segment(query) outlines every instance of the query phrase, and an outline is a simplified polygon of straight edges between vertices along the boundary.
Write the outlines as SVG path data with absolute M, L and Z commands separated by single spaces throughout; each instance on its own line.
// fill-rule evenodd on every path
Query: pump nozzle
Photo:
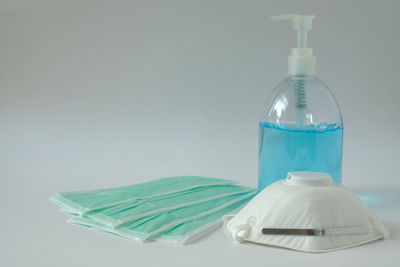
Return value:
M 307 38 L 308 32 L 312 27 L 312 20 L 316 17 L 312 15 L 308 16 L 297 15 L 292 14 L 280 15 L 269 18 L 274 22 L 282 20 L 293 20 L 293 29 L 297 31 L 297 48 L 293 48 L 289 57 L 289 74 L 294 75 L 311 75 L 315 74 L 315 69 L 316 59 L 312 52 L 312 48 L 307 48 Z

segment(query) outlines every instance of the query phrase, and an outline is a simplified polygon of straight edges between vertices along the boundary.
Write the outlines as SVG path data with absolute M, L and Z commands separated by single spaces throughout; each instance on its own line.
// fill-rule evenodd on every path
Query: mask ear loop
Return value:
M 233 231 L 232 233 L 232 237 L 237 241 L 240 242 L 244 242 L 249 236 L 251 232 L 252 227 L 248 224 L 241 224 L 243 225 L 236 226 Z

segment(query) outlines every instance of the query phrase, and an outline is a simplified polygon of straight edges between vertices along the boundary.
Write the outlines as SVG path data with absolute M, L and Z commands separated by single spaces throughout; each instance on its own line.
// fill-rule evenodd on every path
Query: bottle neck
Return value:
M 294 48 L 291 50 L 291 54 L 288 58 L 288 71 L 289 75 L 315 75 L 316 73 L 316 58 L 313 54 L 311 48 Z

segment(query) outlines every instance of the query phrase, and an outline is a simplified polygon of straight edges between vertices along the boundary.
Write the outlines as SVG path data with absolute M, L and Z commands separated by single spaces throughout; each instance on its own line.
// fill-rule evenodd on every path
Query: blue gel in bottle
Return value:
M 282 125 L 282 128 L 266 123 L 260 123 L 259 129 L 260 133 L 259 161 L 259 190 L 263 189 L 268 185 L 278 180 L 285 178 L 290 171 L 313 171 L 324 172 L 330 174 L 334 181 L 340 183 L 341 181 L 342 150 L 343 130 L 341 126 L 331 129 L 320 129 L 313 127 L 306 129 L 295 129 Z

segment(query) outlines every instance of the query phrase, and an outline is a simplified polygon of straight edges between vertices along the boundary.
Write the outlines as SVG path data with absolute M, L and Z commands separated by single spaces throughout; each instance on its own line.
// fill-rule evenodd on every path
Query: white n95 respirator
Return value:
M 234 239 L 239 242 L 245 241 L 281 247 L 307 252 L 326 252 L 356 246 L 379 239 L 387 237 L 388 231 L 383 224 L 354 193 L 344 186 L 333 182 L 328 174 L 313 172 L 291 172 L 286 179 L 275 182 L 263 190 L 255 197 L 236 215 L 229 215 L 224 217 L 224 229 Z

